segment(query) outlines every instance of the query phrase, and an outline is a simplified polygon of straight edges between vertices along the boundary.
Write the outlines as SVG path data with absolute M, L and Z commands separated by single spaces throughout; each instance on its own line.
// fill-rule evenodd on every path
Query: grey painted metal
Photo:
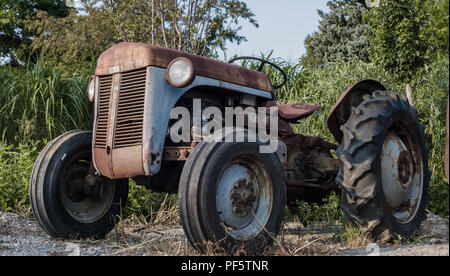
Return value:
M 270 100 L 273 97 L 271 93 L 235 84 L 199 76 L 188 86 L 183 88 L 177 88 L 169 84 L 165 79 L 166 69 L 151 66 L 148 69 L 148 75 L 151 79 L 147 81 L 148 88 L 146 88 L 144 121 L 143 148 L 143 156 L 144 158 L 143 165 L 146 175 L 155 175 L 160 171 L 163 154 L 163 150 L 171 111 L 179 99 L 187 92 L 193 88 L 203 86 L 223 88 L 238 93 L 253 95 Z
M 269 219 L 271 213 L 273 201 L 273 185 L 266 171 L 254 160 L 244 157 L 236 160 L 226 168 L 219 178 L 216 195 L 216 206 L 219 216 L 226 227 L 227 233 L 235 239 L 243 241 L 251 240 L 262 232 Z M 244 184 L 244 188 L 239 182 L 249 183 L 249 185 Z
M 389 208 L 392 214 L 398 222 L 406 224 L 410 222 L 415 216 L 419 208 L 422 199 L 423 183 L 423 163 L 421 159 L 421 155 L 417 152 L 413 150 L 409 150 L 404 141 L 398 136 L 394 132 L 390 132 L 385 139 L 382 150 L 381 161 L 381 178 L 384 195 Z
M 224 224 L 234 229 L 242 229 L 248 226 L 253 221 L 253 214 L 248 209 L 252 210 L 254 213 L 258 205 L 259 193 L 259 185 L 256 178 L 249 179 L 252 173 L 246 166 L 239 164 L 234 164 L 230 166 L 223 172 L 218 184 L 216 196 L 216 205 L 217 211 Z M 246 204 L 239 204 L 242 205 L 247 205 L 246 208 L 236 206 L 239 202 L 239 198 L 232 197 L 235 194 L 241 194 L 245 196 L 255 197 L 252 201 L 252 199 Z M 240 185 L 240 181 L 248 181 L 251 185 L 248 187 L 242 188 Z M 247 209 L 242 212 L 238 212 L 237 208 Z

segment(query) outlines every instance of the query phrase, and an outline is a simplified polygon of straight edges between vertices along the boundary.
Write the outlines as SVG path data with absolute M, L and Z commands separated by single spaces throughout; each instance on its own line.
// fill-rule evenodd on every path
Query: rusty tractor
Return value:
M 72 131 L 64 134 L 49 143 L 36 160 L 30 182 L 30 197 L 33 212 L 40 225 L 50 236 L 60 238 L 102 238 L 113 229 L 117 217 L 127 201 L 129 178 L 155 192 L 178 193 L 181 223 L 187 238 L 195 249 L 204 252 L 206 243 L 211 242 L 230 252 L 237 249 L 256 254 L 272 243 L 279 232 L 286 207 L 296 212 L 296 201 L 320 202 L 333 191 L 340 191 L 342 209 L 356 222 L 364 226 L 377 238 L 386 238 L 394 234 L 411 235 L 418 229 L 425 217 L 430 173 L 428 169 L 428 149 L 425 143 L 423 126 L 419 123 L 415 109 L 406 97 L 389 91 L 376 80 L 362 80 L 348 88 L 335 105 L 328 120 L 328 127 L 338 144 L 330 143 L 319 137 L 310 137 L 294 133 L 292 126 L 317 111 L 321 106 L 313 103 L 276 104 L 274 90 L 286 84 L 286 74 L 276 65 L 268 61 L 251 57 L 236 58 L 227 63 L 187 53 L 140 43 L 120 43 L 100 55 L 94 75 L 89 80 L 88 97 L 95 107 L 93 131 Z M 278 133 L 268 138 L 277 142 L 274 150 L 261 153 L 261 147 L 270 143 L 259 136 L 251 141 L 251 122 L 256 120 L 254 116 L 245 115 L 243 125 L 228 129 L 225 139 L 214 139 L 198 131 L 219 116 L 210 114 L 196 119 L 194 115 L 210 109 L 224 112 L 241 107 L 268 111 L 256 115 L 256 119 L 266 117 L 266 122 L 275 116 Z M 170 138 L 177 123 L 171 111 L 181 107 L 195 118 L 188 121 L 191 141 L 175 141 Z M 262 71 L 264 66 L 273 66 L 283 74 L 284 82 L 274 85 Z M 261 63 L 257 71 L 231 64 L 240 59 L 252 59 Z M 238 134 L 245 138 L 237 142 Z M 192 103 L 201 99 L 201 104 Z

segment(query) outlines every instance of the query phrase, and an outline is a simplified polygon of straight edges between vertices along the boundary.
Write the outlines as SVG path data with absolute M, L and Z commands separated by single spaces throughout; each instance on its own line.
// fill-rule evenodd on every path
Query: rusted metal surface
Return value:
M 133 147 L 131 146 L 142 145 L 142 138 L 143 122 L 145 98 L 147 69 L 145 68 L 134 71 L 123 73 L 121 79 L 119 96 L 117 108 L 117 116 L 114 140 L 114 148 Z
M 301 187 L 308 187 L 327 190 L 329 189 L 329 187 L 323 186 L 319 184 L 311 183 L 306 181 L 300 180 L 288 180 L 287 183 L 288 186 Z
M 230 197 L 232 201 L 232 212 L 240 217 L 244 217 L 250 214 L 252 210 L 254 204 L 257 198 L 255 193 L 253 180 L 246 178 L 242 178 L 233 184 L 233 186 Z
M 278 107 L 279 120 L 278 121 L 278 132 L 279 138 L 291 137 L 295 135 L 290 122 L 295 123 L 299 120 L 308 117 L 316 111 L 322 107 L 318 104 L 310 103 L 299 103 L 291 104 L 279 105 L 274 101 L 268 101 L 266 104 L 267 114 L 270 114 L 270 108 Z
M 326 150 L 336 150 L 338 146 L 334 144 L 330 143 L 326 141 L 320 137 L 313 137 L 305 136 L 300 134 L 296 134 L 288 137 L 283 137 L 281 140 L 286 144 L 288 148 L 288 152 L 292 152 L 292 149 L 297 149 L 302 151 L 303 152 L 309 152 L 310 149 L 315 148 L 320 148 Z
M 94 140 L 95 142 L 93 146 L 96 148 L 101 148 L 106 149 L 107 139 L 107 132 L 109 119 L 110 101 L 112 86 L 112 76 L 107 76 L 99 78 L 99 86 L 97 87 L 98 95 L 96 98 L 97 103 L 96 104 L 96 116 L 95 121 L 97 122 L 94 128 Z
M 164 147 L 163 161 L 186 161 L 193 149 L 193 147 Z
M 272 86 L 267 76 L 262 73 L 234 65 L 204 57 L 183 52 L 146 44 L 138 43 L 130 43 L 124 42 L 114 46 L 102 53 L 98 60 L 95 75 L 107 75 L 114 74 L 118 72 L 124 72 L 146 67 L 151 66 L 166 68 L 173 59 L 180 57 L 185 57 L 192 61 L 194 66 L 196 75 L 215 79 L 265 91 L 272 92 Z
M 447 110 L 447 119 L 446 123 L 447 135 L 447 139 L 445 151 L 445 156 L 444 160 L 445 160 L 444 164 L 445 170 L 445 174 L 447 178 L 448 181 L 450 181 L 450 177 L 449 168 L 450 165 L 449 160 L 449 146 L 450 133 L 450 128 L 449 124 L 450 122 L 449 113 L 450 115 L 449 107 L 449 103 L 448 101 Z
M 144 174 L 142 155 L 142 140 L 143 118 L 147 75 L 145 67 L 144 69 L 106 76 L 99 76 L 100 84 L 98 92 L 98 102 L 96 106 L 96 115 L 94 129 L 93 160 L 98 171 L 103 175 L 112 179 L 125 178 Z
M 328 119 L 328 127 L 330 131 L 338 143 L 341 143 L 343 137 L 340 128 L 348 119 L 351 113 L 352 107 L 356 107 L 360 104 L 362 100 L 362 96 L 366 95 L 378 90 L 385 91 L 386 89 L 382 84 L 374 80 L 366 80 L 360 81 L 354 84 L 345 91 L 339 99 L 333 109 Z
M 116 148 L 112 149 L 111 159 L 111 163 L 113 168 L 114 176 L 116 178 L 130 178 L 135 176 L 144 174 L 143 166 L 142 151 L 142 146 L 141 145 L 137 146 L 122 148 Z
M 274 101 L 270 101 L 265 105 L 268 109 L 268 114 L 271 107 L 278 107 L 278 113 L 281 118 L 288 122 L 295 123 L 300 120 L 308 117 L 321 108 L 320 104 L 312 103 L 296 103 L 279 105 Z

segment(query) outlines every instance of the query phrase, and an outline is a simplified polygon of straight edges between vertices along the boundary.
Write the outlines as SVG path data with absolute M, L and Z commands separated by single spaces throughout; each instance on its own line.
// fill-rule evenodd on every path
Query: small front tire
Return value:
M 86 131 L 71 131 L 60 136 L 48 144 L 41 153 L 35 163 L 30 180 L 30 199 L 33 212 L 38 222 L 47 234 L 55 238 L 73 239 L 84 238 L 102 238 L 113 229 L 116 221 L 127 201 L 128 191 L 128 180 L 111 180 L 100 176 L 95 186 L 90 186 L 85 182 L 85 178 L 89 171 L 91 159 L 92 132 Z

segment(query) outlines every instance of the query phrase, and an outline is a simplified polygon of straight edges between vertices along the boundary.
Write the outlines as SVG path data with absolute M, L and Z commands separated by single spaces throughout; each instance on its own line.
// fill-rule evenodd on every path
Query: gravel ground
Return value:
M 91 240 L 75 241 L 67 241 L 51 238 L 42 231 L 35 221 L 20 215 L 0 212 L 0 256 L 44 256 L 95 255 L 197 255 L 187 244 L 182 228 L 176 225 L 171 226 L 149 225 L 141 222 L 137 219 L 130 219 L 117 226 L 104 240 L 96 241 Z M 267 251 L 267 255 L 343 255 L 347 256 L 358 255 L 415 256 L 449 256 L 449 244 L 448 221 L 429 213 L 427 221 L 423 224 L 420 235 L 408 243 L 390 244 L 381 246 L 364 242 L 368 246 L 361 248 L 352 248 L 347 244 L 338 241 L 340 227 L 324 227 L 312 226 L 302 229 L 299 224 L 289 223 L 285 225 L 282 232 L 273 249 Z

